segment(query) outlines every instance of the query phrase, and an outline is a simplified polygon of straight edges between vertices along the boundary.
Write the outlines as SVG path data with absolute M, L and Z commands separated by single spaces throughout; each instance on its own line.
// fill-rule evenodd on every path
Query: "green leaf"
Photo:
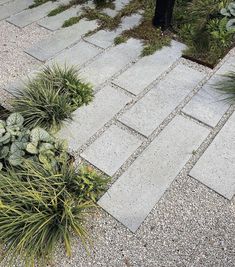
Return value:
M 37 143 L 42 141 L 45 142 L 51 142 L 53 139 L 49 133 L 45 130 L 39 127 L 35 128 L 31 131 L 30 139 L 32 143 Z
M 26 151 L 30 153 L 30 154 L 34 154 L 34 155 L 38 154 L 38 150 L 36 146 L 32 143 L 28 143 L 26 147 Z
M 2 159 L 6 158 L 9 152 L 9 147 L 7 146 L 5 146 L 1 149 L 0 154 L 0 159 Z
M 10 140 L 11 134 L 7 132 L 6 134 L 1 137 L 0 138 L 0 143 L 4 143 L 9 140 Z
M 21 165 L 23 161 L 23 157 L 15 155 L 11 155 L 9 158 L 9 162 L 12 166 L 16 166 Z
M 6 122 L 8 126 L 14 126 L 12 125 L 22 126 L 24 122 L 24 120 L 23 116 L 19 113 L 15 113 L 11 114 L 7 119 Z

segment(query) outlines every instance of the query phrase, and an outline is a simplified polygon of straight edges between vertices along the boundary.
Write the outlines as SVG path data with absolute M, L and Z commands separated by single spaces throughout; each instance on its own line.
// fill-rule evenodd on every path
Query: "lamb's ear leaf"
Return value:
M 220 12 L 223 16 L 230 17 L 231 17 L 230 11 L 229 13 L 228 10 L 226 8 L 222 8 L 220 11 Z
M 19 113 L 13 113 L 7 118 L 6 122 L 8 126 L 19 126 L 19 127 L 23 125 L 24 121 L 24 120 L 23 116 Z
M 230 19 L 227 24 L 226 27 L 227 31 L 234 31 L 235 33 L 235 19 Z

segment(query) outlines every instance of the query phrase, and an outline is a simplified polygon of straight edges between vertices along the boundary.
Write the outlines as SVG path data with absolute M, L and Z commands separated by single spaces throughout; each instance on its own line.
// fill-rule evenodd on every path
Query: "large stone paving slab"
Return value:
M 26 53 L 38 59 L 39 60 L 44 61 L 54 56 L 58 53 L 62 51 L 64 49 L 74 44 L 80 40 L 82 36 L 83 35 L 88 32 L 95 29 L 97 26 L 97 22 L 95 21 L 91 21 L 81 20 L 79 23 L 67 28 L 59 30 L 49 37 L 48 38 L 41 41 L 26 51 Z
M 115 7 L 114 9 L 108 8 L 104 9 L 102 12 L 106 14 L 111 17 L 115 17 L 120 10 L 130 2 L 130 0 L 117 0 L 112 3 L 116 6 Z
M 12 1 L 10 0 L 0 0 L 0 5 L 2 5 L 6 3 Z
M 81 145 L 85 144 L 89 138 L 93 136 L 97 131 L 103 127 L 105 123 L 106 123 L 128 103 L 131 101 L 131 98 L 116 89 L 109 86 L 106 86 L 96 94 L 93 102 L 87 106 L 79 108 L 78 110 L 74 112 L 74 117 L 73 121 L 65 125 L 58 135 L 62 138 L 68 140 L 69 148 L 73 151 L 77 151 Z
M 53 9 L 58 6 L 59 6 L 59 3 L 57 2 L 47 2 L 47 3 L 31 9 L 28 9 L 22 12 L 17 14 L 10 17 L 7 21 L 17 26 L 22 28 L 44 17 Z
M 39 25 L 52 31 L 54 31 L 62 27 L 62 26 L 65 21 L 66 20 L 72 17 L 77 16 L 79 15 L 83 7 L 92 7 L 93 5 L 93 3 L 92 2 L 88 2 L 86 5 L 82 5 L 74 6 L 65 11 L 54 16 L 44 18 L 38 22 Z
M 88 61 L 98 54 L 102 52 L 102 50 L 94 46 L 83 41 L 80 41 L 80 42 L 70 48 L 67 49 L 63 51 L 54 58 L 47 63 L 48 64 L 57 64 L 62 65 L 66 64 L 68 66 L 75 65 L 80 66 Z
M 88 37 L 86 37 L 86 40 L 102 48 L 106 48 L 110 47 L 113 43 L 115 38 L 119 35 L 124 31 L 130 29 L 139 24 L 141 19 L 141 15 L 139 14 L 133 14 L 133 15 L 123 18 L 122 22 L 120 26 L 120 27 L 113 31 L 111 31 L 101 30 L 94 34 Z
M 169 69 L 172 64 L 182 55 L 182 51 L 185 49 L 185 45 L 173 40 L 170 47 L 165 47 L 158 51 L 153 55 L 148 56 L 144 57 L 135 64 L 130 68 L 119 76 L 114 82 L 114 83 L 136 95 L 143 91 L 146 87 L 159 77 L 162 74 Z
M 142 46 L 140 40 L 130 39 L 128 42 L 117 46 L 110 49 L 101 54 L 97 59 L 90 64 L 80 72 L 81 76 L 95 86 L 98 86 L 105 82 L 106 80 L 111 78 L 115 74 L 122 70 L 126 65 L 136 59 L 140 53 Z
M 35 77 L 37 76 L 38 70 L 32 70 L 31 72 L 23 76 L 8 84 L 4 87 L 4 91 L 5 90 L 9 93 L 17 97 L 20 90 L 22 90 L 25 85 L 25 83 L 27 83 L 29 79 L 31 80 Z
M 110 214 L 132 231 L 135 232 L 155 205 L 187 162 L 192 155 L 192 151 L 197 149 L 209 133 L 207 129 L 181 116 L 177 116 L 159 135 L 135 161 L 129 168 L 111 187 L 99 201 L 98 204 Z
M 35 0 L 19 0 L 21 1 L 16 0 L 5 4 L 6 5 L 1 6 L 0 11 L 0 20 L 2 20 L 9 17 L 10 16 L 20 12 L 29 7 L 34 1 Z
M 140 100 L 129 110 L 125 112 L 119 120 L 123 123 L 134 129 L 145 136 L 149 136 L 163 121 L 197 85 L 205 76 L 205 74 L 182 64 L 179 64 L 176 68 L 171 71 L 163 80 L 152 89 Z
M 110 127 L 107 131 L 103 133 L 101 137 L 99 138 L 84 151 L 81 156 L 95 166 L 110 176 L 114 175 L 115 173 L 122 165 L 135 151 L 142 143 L 138 138 L 123 130 L 114 125 Z
M 235 112 L 222 129 L 218 134 L 212 143 L 199 160 L 195 166 L 190 173 L 190 175 L 204 184 L 217 192 L 222 195 L 226 198 L 231 199 L 235 194 Z
M 212 77 L 202 88 L 192 99 L 185 107 L 183 110 L 185 113 L 201 121 L 210 126 L 214 127 L 217 125 L 221 118 L 228 109 L 230 105 L 222 99 L 225 97 L 215 90 L 215 84 L 219 81 L 223 80 L 222 75 L 230 71 L 235 69 L 235 56 L 233 56 L 218 70 L 216 74 L 212 76 Z

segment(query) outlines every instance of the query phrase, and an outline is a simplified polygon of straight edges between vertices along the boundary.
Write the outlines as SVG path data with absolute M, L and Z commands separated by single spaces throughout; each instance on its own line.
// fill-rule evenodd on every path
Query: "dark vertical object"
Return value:
M 156 0 L 156 4 L 155 15 L 153 21 L 153 25 L 157 27 L 161 27 L 163 31 L 164 30 L 171 27 L 171 23 L 172 19 L 175 0 Z

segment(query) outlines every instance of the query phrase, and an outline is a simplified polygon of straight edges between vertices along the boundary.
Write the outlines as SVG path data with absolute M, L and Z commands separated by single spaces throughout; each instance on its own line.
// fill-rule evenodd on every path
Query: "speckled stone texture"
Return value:
M 110 188 L 134 166 L 157 139 L 161 137 L 174 120 L 179 117 L 193 125 L 192 129 L 185 130 L 180 137 L 184 138 L 193 131 L 192 136 L 200 133 L 194 128 L 203 129 L 209 134 L 199 147 L 187 150 L 187 163 L 176 171 L 172 178 L 172 182 L 158 201 L 154 203 L 150 212 L 146 212 L 147 217 L 134 234 L 114 218 L 101 209 L 89 216 L 86 223 L 93 245 L 88 256 L 78 238 L 73 238 L 72 257 L 67 258 L 62 245 L 58 244 L 54 260 L 50 267 L 104 267 L 108 266 L 113 267 L 182 267 L 214 267 L 221 266 L 234 267 L 235 257 L 234 241 L 235 237 L 235 198 L 230 195 L 231 200 L 226 199 L 212 189 L 188 175 L 193 168 L 214 145 L 223 133 L 224 128 L 229 136 L 226 126 L 230 119 L 234 117 L 234 106 L 227 106 L 225 110 L 221 110 L 221 106 L 217 105 L 216 119 L 211 125 L 197 115 L 207 107 L 201 101 L 199 111 L 191 114 L 183 108 L 187 105 L 190 106 L 194 97 L 214 75 L 225 62 L 234 62 L 235 49 L 231 50 L 213 71 L 209 69 L 184 59 L 180 58 L 181 51 L 172 54 L 172 60 L 165 65 L 167 54 L 161 59 L 146 63 L 148 58 L 142 59 L 138 57 L 142 45 L 137 41 L 131 41 L 128 49 L 123 51 L 124 44 L 112 48 L 113 35 L 106 36 L 110 41 L 107 48 L 97 48 L 95 44 L 88 44 L 82 33 L 82 45 L 73 46 L 78 40 L 59 51 L 55 49 L 55 53 L 62 53 L 58 58 L 79 64 L 82 72 L 87 69 L 91 70 L 90 74 L 86 77 L 88 81 L 96 81 L 95 96 L 93 103 L 86 107 L 79 109 L 75 112 L 75 121 L 63 128 L 63 136 L 67 138 L 78 163 L 82 161 L 80 155 L 90 150 L 93 154 L 92 146 L 109 133 L 109 129 L 114 127 L 127 136 L 141 141 L 137 149 L 133 149 L 123 161 L 116 165 Z M 22 29 L 16 27 L 3 20 L 0 24 L 0 104 L 10 108 L 9 101 L 10 96 L 4 89 L 6 85 L 42 66 L 41 62 L 23 52 L 33 47 L 44 39 L 50 40 L 55 33 L 48 31 L 34 23 Z M 179 87 L 178 92 L 185 92 L 182 101 L 177 94 L 177 90 L 171 92 L 175 97 L 175 104 L 171 103 L 169 112 L 164 113 L 165 104 L 161 109 L 163 115 L 161 124 L 156 124 L 150 135 L 145 136 L 120 121 L 121 117 L 132 108 L 168 77 L 179 65 L 183 65 L 194 73 L 200 72 L 203 79 L 191 90 Z M 172 134 L 162 151 L 168 152 L 168 156 L 157 164 L 158 153 L 151 163 L 156 168 L 160 168 L 170 157 L 174 157 L 173 152 L 177 145 L 175 142 L 177 134 Z M 0 10 L 4 16 L 9 16 L 17 13 L 28 0 L 21 1 L 20 5 L 14 6 L 17 1 L 0 0 Z M 215 181 L 218 177 L 210 172 L 205 180 Z M 120 133 L 112 143 L 113 147 L 122 136 Z M 62 24 L 60 19 L 55 27 L 59 32 Z M 167 165 L 159 174 L 163 173 L 174 166 Z M 62 45 L 61 39 L 65 37 L 62 33 L 57 45 Z M 211 156 L 212 160 L 207 164 L 215 164 L 216 160 Z M 98 35 L 94 35 L 94 42 L 99 42 Z M 6 14 L 6 5 L 10 7 L 10 13 Z M 108 155 L 103 147 L 104 157 Z M 230 163 L 228 159 L 224 168 Z M 115 2 L 121 5 L 122 0 Z M 229 179 L 234 174 L 228 174 Z M 225 148 L 230 150 L 232 145 Z M 162 95 L 166 93 L 162 88 Z M 147 66 L 152 66 L 150 71 Z M 155 124 L 154 115 L 152 119 Z M 21 267 L 20 263 L 16 266 Z

